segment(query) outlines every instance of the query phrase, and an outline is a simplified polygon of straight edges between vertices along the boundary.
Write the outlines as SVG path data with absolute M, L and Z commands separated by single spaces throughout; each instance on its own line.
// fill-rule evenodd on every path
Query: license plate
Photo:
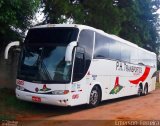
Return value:
M 41 102 L 41 98 L 36 96 L 32 96 L 32 101 L 37 102 Z

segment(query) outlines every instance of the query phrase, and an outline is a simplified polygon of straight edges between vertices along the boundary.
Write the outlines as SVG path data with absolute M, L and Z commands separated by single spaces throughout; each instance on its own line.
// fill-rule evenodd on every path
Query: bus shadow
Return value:
M 34 103 L 28 103 L 33 105 L 36 106 L 36 111 L 40 111 L 40 114 L 44 114 L 47 115 L 47 119 L 49 117 L 59 116 L 67 114 L 75 113 L 80 111 L 84 111 L 88 109 L 93 109 L 95 108 L 90 108 L 86 105 L 82 105 L 71 107 L 64 107 L 49 105 Z M 99 106 L 97 107 L 99 107 L 112 104 L 123 101 L 133 99 L 139 98 L 138 96 L 134 95 L 133 96 L 129 96 L 113 99 L 112 99 L 101 102 Z M 142 97 L 144 97 L 143 95 Z
M 34 107 L 34 112 L 35 114 L 39 114 L 44 116 L 44 118 L 48 118 L 51 117 L 64 115 L 74 113 L 81 111 L 83 111 L 87 109 L 88 109 L 87 105 L 82 105 L 70 107 L 64 107 L 51 105 L 43 104 L 35 103 L 24 101 L 23 100 L 24 105 L 26 103 L 31 105 L 32 107 L 33 109 Z
M 106 100 L 102 102 L 101 102 L 100 106 L 108 105 L 111 104 L 119 102 L 128 100 L 133 99 L 140 98 L 140 97 L 136 95 L 131 95 L 133 96 L 127 96 L 113 99 Z M 142 95 L 141 97 L 143 97 Z

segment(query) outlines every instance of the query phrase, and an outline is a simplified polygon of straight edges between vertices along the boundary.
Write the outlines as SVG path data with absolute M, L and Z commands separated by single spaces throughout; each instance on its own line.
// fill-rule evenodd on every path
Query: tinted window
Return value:
M 94 32 L 89 30 L 82 30 L 80 34 L 78 43 L 79 47 L 80 47 L 84 48 L 86 53 L 86 57 L 87 59 L 91 59 L 93 50 L 93 41 L 94 37 L 92 36 L 94 36 Z
M 84 53 L 78 52 L 77 52 L 75 56 L 75 60 L 74 71 L 74 77 L 73 77 L 75 82 L 76 81 L 77 81 L 81 79 L 82 77 L 83 79 L 84 73 L 85 64 L 84 66 L 85 61 L 84 58 Z
M 130 52 L 131 52 L 128 46 L 129 45 L 122 44 L 121 42 L 121 60 L 123 61 L 130 62 Z
M 62 27 L 64 28 L 52 27 L 54 28 L 40 28 L 30 29 L 28 33 L 26 38 L 25 43 L 34 44 L 55 44 L 55 43 L 60 45 L 61 44 L 65 45 L 71 42 L 72 41 L 76 41 L 77 39 L 78 31 L 80 31 L 76 28 L 66 28 Z
M 109 45 L 109 58 L 112 59 L 119 59 L 120 61 L 121 57 L 121 48 L 119 42 L 115 41 L 116 40 L 111 39 L 111 41 Z
M 146 58 L 145 55 L 144 51 L 142 50 L 138 50 L 138 64 L 145 65 L 146 64 L 145 61 L 146 59 L 144 58 Z
M 130 50 L 130 62 L 134 64 L 138 64 L 138 49 L 133 47 L 130 47 L 129 45 L 128 49 Z
M 109 42 L 110 42 L 109 38 L 106 37 L 97 33 L 96 34 L 95 43 L 94 58 L 108 58 L 109 56 Z
M 110 38 L 97 33 L 96 34 L 95 43 L 95 47 L 94 58 L 103 58 L 116 59 L 120 59 L 121 57 L 121 50 L 120 43 Z
M 142 49 L 139 49 L 135 47 L 129 45 L 113 39 L 98 33 L 96 33 L 95 40 L 94 57 L 96 59 L 103 59 L 105 58 L 113 60 L 119 60 L 132 63 L 135 64 L 148 65 L 152 66 L 156 66 L 156 56 L 155 56 L 152 54 L 150 54 L 146 51 Z
M 156 66 L 156 56 L 152 54 L 147 55 L 149 56 L 148 59 L 148 64 L 151 66 Z
M 21 79 L 31 81 L 39 81 L 39 83 L 66 83 L 70 82 L 71 76 L 71 71 L 72 65 L 73 64 L 69 65 L 65 62 L 65 53 L 67 45 L 71 42 L 77 40 L 77 38 L 79 30 L 76 28 L 63 27 L 63 28 L 54 27 L 52 28 L 38 28 L 30 29 L 25 40 L 24 46 L 21 57 L 18 70 L 18 78 Z
M 34 81 L 38 81 L 40 83 L 66 83 L 70 82 L 71 74 L 71 69 L 72 65 L 68 65 L 65 61 L 65 56 L 66 46 L 47 46 L 43 45 L 45 46 L 27 46 L 27 47 L 23 49 L 22 56 L 20 60 L 20 64 L 18 70 L 18 78 L 32 82 Z
M 78 47 L 83 49 L 84 51 L 84 62 L 81 62 L 82 60 L 79 60 L 76 56 L 74 70 L 75 72 L 76 68 L 78 70 L 77 68 L 81 66 L 79 65 L 84 66 L 84 69 L 83 76 L 79 76 L 79 78 L 77 78 L 77 75 L 73 75 L 73 81 L 77 81 L 83 78 L 88 70 L 91 62 L 92 54 L 93 50 L 93 46 L 94 32 L 89 30 L 82 30 L 80 33 L 78 43 Z M 76 72 L 73 73 L 76 74 Z M 80 65 L 80 61 L 81 63 Z

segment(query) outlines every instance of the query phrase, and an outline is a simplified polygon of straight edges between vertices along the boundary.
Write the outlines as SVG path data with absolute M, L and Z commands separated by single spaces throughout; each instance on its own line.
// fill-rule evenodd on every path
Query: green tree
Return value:
M 113 6 L 113 0 L 101 0 L 101 2 L 97 0 L 68 0 L 70 1 L 62 0 L 43 0 L 42 2 L 45 8 L 44 11 L 45 15 L 46 13 L 46 18 L 45 23 L 62 23 L 67 21 L 67 19 L 72 18 L 74 21 L 74 23 L 84 24 L 92 26 L 96 28 L 102 29 L 107 32 L 110 33 L 118 34 L 121 28 L 120 25 L 121 25 L 121 21 L 124 17 L 123 15 L 116 6 Z M 65 15 L 65 19 L 64 17 Z
M 27 28 L 31 25 L 31 20 L 33 19 L 33 15 L 34 15 L 39 5 L 39 0 L 0 0 L 0 42 L 1 46 L 0 49 L 5 46 L 8 42 L 18 40 L 21 38 L 20 35 L 21 34 L 23 34 Z
M 159 1 L 157 0 L 139 0 L 133 1 L 131 2 L 133 3 L 128 6 L 121 6 L 121 1 L 123 1 L 124 0 L 120 0 L 119 7 L 124 10 L 124 15 L 126 15 L 126 19 L 122 22 L 121 26 L 121 30 L 119 34 L 120 38 L 121 37 L 137 44 L 140 46 L 152 51 L 156 52 L 158 51 L 156 47 L 157 47 L 158 38 L 159 36 L 156 27 L 158 16 L 155 12 L 158 10 L 159 6 Z
M 45 17 L 46 15 L 45 19 L 46 17 L 45 23 L 62 23 L 67 22 L 68 19 L 71 18 L 77 23 L 82 23 L 84 19 L 84 17 L 83 8 L 81 4 L 74 2 L 70 0 L 71 1 L 65 0 L 42 0 L 42 4 L 45 9 L 44 8 Z
M 160 1 L 158 0 L 99 0 L 68 0 L 70 1 L 62 0 L 44 0 L 42 1 L 45 6 L 44 12 L 46 15 L 46 23 L 61 23 L 66 22 L 67 19 L 72 18 L 74 21 L 74 23 L 77 23 L 89 25 L 99 29 L 101 29 L 108 33 L 113 34 L 115 34 L 123 38 L 139 45 L 140 46 L 155 52 L 157 51 L 158 41 L 159 36 L 157 32 L 157 28 L 156 28 L 158 23 L 157 19 L 157 14 L 154 13 L 159 9 L 160 5 Z
M 121 22 L 124 20 L 125 16 L 124 16 L 122 11 L 115 5 L 113 0 L 100 0 L 102 1 L 96 0 L 88 0 L 82 3 L 84 7 L 85 10 L 88 10 L 84 24 L 86 24 L 97 28 L 100 29 L 104 30 L 105 32 L 118 35 L 118 34 L 121 29 Z

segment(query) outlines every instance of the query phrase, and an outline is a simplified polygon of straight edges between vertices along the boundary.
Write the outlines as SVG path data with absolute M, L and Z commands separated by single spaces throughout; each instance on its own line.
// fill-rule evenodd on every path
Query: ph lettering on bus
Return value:
M 122 62 L 118 62 L 117 60 L 116 66 L 116 70 L 124 71 L 123 70 Z

